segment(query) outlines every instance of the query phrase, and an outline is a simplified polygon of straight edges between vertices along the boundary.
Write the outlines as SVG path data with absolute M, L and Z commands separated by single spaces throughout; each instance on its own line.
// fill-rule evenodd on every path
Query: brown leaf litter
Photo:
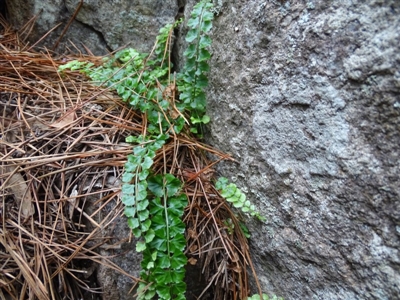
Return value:
M 99 293 L 90 282 L 94 278 L 86 278 L 83 262 L 93 264 L 102 263 L 130 277 L 134 283 L 136 278 L 117 267 L 106 257 L 99 257 L 95 249 L 108 241 L 102 231 L 122 213 L 122 207 L 119 198 L 119 179 L 124 162 L 132 147 L 124 142 L 126 136 L 142 130 L 141 117 L 126 107 L 115 94 L 104 89 L 100 89 L 87 82 L 77 73 L 67 73 L 62 79 L 56 69 L 65 62 L 53 58 L 50 54 L 18 49 L 21 44 L 16 34 L 3 22 L 4 31 L 0 43 L 0 198 L 0 216 L 2 224 L 0 228 L 0 299 L 83 299 L 85 295 Z M 106 205 L 108 213 L 104 214 Z
M 0 235 L 0 299 L 101 299 L 101 289 L 94 282 L 92 269 L 98 264 L 102 264 L 132 279 L 132 285 L 139 280 L 113 263 L 110 258 L 99 255 L 97 250 L 100 246 L 113 248 L 110 238 L 104 235 L 105 229 L 124 213 L 120 200 L 120 178 L 127 155 L 132 152 L 132 145 L 124 143 L 126 136 L 142 134 L 147 128 L 145 117 L 127 107 L 114 92 L 93 85 L 78 72 L 57 72 L 58 67 L 74 57 L 55 58 L 48 52 L 36 52 L 30 48 L 24 47 L 17 33 L 13 32 L 4 21 L 0 20 L 3 29 L 0 40 L 0 215 L 1 220 Z M 197 268 L 202 279 L 204 291 L 199 295 L 193 295 L 201 299 L 245 299 L 249 292 L 249 277 L 247 273 L 249 268 L 258 286 L 246 239 L 241 230 L 237 215 L 213 187 L 215 161 L 209 161 L 212 156 L 218 161 L 230 157 L 199 142 L 188 133 L 175 136 L 159 152 L 154 160 L 154 172 L 168 172 L 178 177 L 185 183 L 184 190 L 190 200 L 185 215 L 187 246 L 186 252 L 191 266 Z M 91 56 L 79 58 L 99 64 L 102 58 Z M 175 100 L 175 92 L 171 93 L 170 102 Z

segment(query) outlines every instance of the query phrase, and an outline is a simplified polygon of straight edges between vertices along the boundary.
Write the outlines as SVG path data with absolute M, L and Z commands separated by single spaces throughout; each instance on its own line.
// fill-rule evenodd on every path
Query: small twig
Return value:
M 73 21 L 76 17 L 80 10 L 83 4 L 83 0 L 80 0 L 80 2 L 77 7 L 74 13 L 70 19 L 66 26 L 62 32 L 60 36 L 53 47 L 52 51 L 53 50 L 54 52 L 57 48 L 61 40 L 67 31 Z

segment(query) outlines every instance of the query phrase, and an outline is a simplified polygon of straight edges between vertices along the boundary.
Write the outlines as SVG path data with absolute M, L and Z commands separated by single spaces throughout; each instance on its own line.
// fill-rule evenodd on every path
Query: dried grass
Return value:
M 0 195 L 1 199 L 0 210 L 1 225 L 0 230 L 0 299 L 68 299 L 87 299 L 84 295 L 95 295 L 102 291 L 94 285 L 93 267 L 100 262 L 136 280 L 138 280 L 116 266 L 106 257 L 99 257 L 95 250 L 107 241 L 102 232 L 122 213 L 122 206 L 119 200 L 119 179 L 122 167 L 132 146 L 124 143 L 126 135 L 142 131 L 141 116 L 126 108 L 114 94 L 106 90 L 97 88 L 87 82 L 77 73 L 67 73 L 65 78 L 60 78 L 57 67 L 64 62 L 54 59 L 49 54 L 24 50 L 18 36 L 2 21 L 4 29 L 0 43 Z
M 102 292 L 93 282 L 92 270 L 94 265 L 101 263 L 128 276 L 134 281 L 138 280 L 117 267 L 106 257 L 100 257 L 95 250 L 107 241 L 102 233 L 122 212 L 122 206 L 119 200 L 119 180 L 126 157 L 131 151 L 132 146 L 124 143 L 126 135 L 141 133 L 147 126 L 142 116 L 127 108 L 113 92 L 93 86 L 76 72 L 66 72 L 62 78 L 56 68 L 65 61 L 55 59 L 48 53 L 38 53 L 24 47 L 17 34 L 13 33 L 4 21 L 0 21 L 4 28 L 0 45 L 0 169 L 1 196 L 0 215 L 2 225 L 0 229 L 0 299 L 44 299 L 98 299 L 92 296 Z M 248 280 L 248 267 L 254 273 L 246 240 L 240 228 L 237 216 L 214 188 L 212 182 L 214 178 L 213 162 L 209 160 L 210 155 L 218 161 L 229 157 L 199 142 L 191 136 L 180 135 L 174 137 L 155 157 L 155 171 L 176 174 L 185 184 L 184 189 L 190 201 L 185 213 L 186 233 L 188 244 L 186 251 L 190 264 L 198 266 L 206 283 L 205 289 L 198 299 L 245 299 L 249 293 Z M 85 60 L 100 63 L 100 57 L 86 56 Z

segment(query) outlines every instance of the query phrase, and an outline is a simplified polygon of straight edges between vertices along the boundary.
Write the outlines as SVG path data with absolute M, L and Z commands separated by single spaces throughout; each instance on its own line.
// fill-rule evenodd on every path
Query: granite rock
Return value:
M 399 249 L 400 221 L 400 166 L 399 162 L 400 126 L 400 3 L 395 1 L 224 1 L 222 10 L 214 23 L 210 84 L 208 95 L 208 112 L 211 118 L 209 143 L 233 156 L 238 163 L 225 163 L 220 166 L 219 173 L 229 177 L 248 194 L 251 200 L 268 219 L 266 225 L 254 220 L 248 220 L 252 234 L 251 247 L 263 288 L 267 293 L 280 295 L 287 299 L 394 299 L 400 297 Z

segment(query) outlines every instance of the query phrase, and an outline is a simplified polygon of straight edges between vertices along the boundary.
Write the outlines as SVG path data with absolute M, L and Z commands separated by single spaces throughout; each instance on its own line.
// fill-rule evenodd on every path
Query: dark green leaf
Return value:
M 145 300 L 149 300 L 154 299 L 154 298 L 156 294 L 156 290 L 154 289 L 147 289 L 146 291 Z
M 136 228 L 132 229 L 132 232 L 135 237 L 139 238 L 142 234 L 142 232 L 140 228 Z
M 187 261 L 187 260 L 186 256 L 182 253 L 175 253 L 171 258 L 170 263 L 171 261 L 171 268 L 176 269 L 180 268 L 186 265 Z
M 151 102 L 150 104 L 148 101 L 143 101 L 141 102 L 140 102 L 138 106 L 141 112 L 144 113 L 145 113 L 152 108 Z
M 199 43 L 199 48 L 205 48 L 211 45 L 211 41 L 212 42 L 210 37 L 205 35 L 203 36 L 201 36 Z
M 148 178 L 148 187 L 151 192 L 156 196 L 158 197 L 162 197 L 164 195 L 163 184 L 163 179 L 162 175 L 156 175 Z
M 243 203 L 242 202 L 238 202 L 230 201 L 231 198 L 228 198 L 227 201 L 232 202 L 234 207 L 238 208 L 242 208 L 243 213 L 244 212 L 248 212 L 250 210 L 246 207 L 243 207 Z
M 198 36 L 199 32 L 199 29 L 197 28 L 193 28 L 195 29 L 190 29 L 187 34 L 185 39 L 186 41 L 186 42 L 190 43 L 194 41 Z
M 148 150 L 147 156 L 151 158 L 154 158 L 156 154 L 155 150 L 151 149 L 154 147 L 154 143 L 153 145 L 149 145 Z
M 163 252 L 158 252 L 157 265 L 158 266 L 161 268 L 169 268 L 170 266 L 170 260 L 169 255 Z
M 240 222 L 239 221 L 239 225 L 241 230 L 243 234 L 246 238 L 250 238 L 251 236 L 249 230 L 245 225 L 244 223 Z
M 127 206 L 131 206 L 135 205 L 136 202 L 135 199 L 134 195 L 128 194 L 122 194 L 121 200 L 124 205 Z
M 191 91 L 187 91 L 187 92 L 180 93 L 180 100 L 186 102 L 190 102 L 192 96 L 192 92 Z
M 133 206 L 126 206 L 124 210 L 124 212 L 125 216 L 130 217 L 134 217 L 136 212 L 136 208 Z
M 204 21 L 201 25 L 201 30 L 205 33 L 209 32 L 211 30 L 212 26 L 212 22 L 210 21 Z
M 144 221 L 148 219 L 149 217 L 149 212 L 148 210 L 144 210 L 144 211 L 137 212 L 137 213 L 139 220 L 143 222 Z
M 186 80 L 184 81 L 190 84 L 190 88 L 187 89 L 191 91 L 192 93 L 193 87 L 192 85 L 194 81 L 195 83 L 196 75 L 196 68 L 194 68 L 190 70 L 186 70 L 184 79 Z
M 223 198 L 227 198 L 232 197 L 235 193 L 237 189 L 236 185 L 231 183 L 232 184 L 227 185 L 221 192 L 221 195 Z
M 148 231 L 151 225 L 151 220 L 149 219 L 144 220 L 146 221 L 142 221 L 140 225 L 141 225 L 140 229 L 141 227 L 142 232 L 144 232 Z
M 157 226 L 157 228 L 154 228 L 155 235 L 160 238 L 164 238 L 165 240 L 167 237 L 166 228 L 165 224 L 164 226 Z
M 152 259 L 153 255 L 152 256 L 153 252 L 149 248 L 151 247 L 147 247 L 146 250 L 144 250 L 142 254 L 143 256 L 142 260 L 140 264 L 141 264 L 142 268 L 147 268 L 147 266 L 149 263 L 150 262 L 154 262 L 154 259 Z
M 225 188 L 225 185 L 226 187 L 229 183 L 229 180 L 228 179 L 224 177 L 220 177 L 217 181 L 215 185 L 215 187 L 217 190 L 221 190 Z
M 180 268 L 182 269 L 175 269 L 172 273 L 171 271 L 171 276 L 172 282 L 177 283 L 184 282 L 185 274 L 185 268 Z
M 138 201 L 139 201 L 143 200 L 147 198 L 147 181 L 141 181 L 137 184 L 136 199 Z
M 155 226 L 159 225 L 161 225 L 156 228 L 159 228 L 160 226 L 164 227 L 166 226 L 165 223 L 165 219 L 163 215 L 163 213 L 164 209 L 161 210 L 159 214 L 153 216 L 152 221 Z M 154 226 L 153 227 L 154 229 Z
M 171 214 L 172 214 L 178 217 L 181 217 L 185 208 L 187 204 L 187 198 L 185 194 L 178 196 L 169 198 L 168 203 L 168 213 Z
M 169 135 L 167 134 L 161 134 L 158 136 L 157 137 L 156 141 L 158 142 L 162 142 L 162 146 L 169 138 Z
M 133 94 L 130 99 L 129 103 L 132 107 L 137 108 L 138 104 L 141 102 L 141 98 L 140 95 L 136 94 Z
M 172 282 L 171 273 L 172 273 L 171 270 L 165 269 L 166 268 L 156 267 L 158 268 L 154 271 L 156 276 L 156 282 L 160 285 L 167 285 Z
M 190 18 L 187 24 L 187 26 L 191 28 L 195 28 L 198 27 L 199 21 L 199 17 L 194 17 L 196 18 Z
M 122 190 L 121 188 L 122 193 L 126 195 L 135 193 L 135 186 L 134 184 L 124 183 L 122 186 Z M 128 205 L 127 203 L 126 205 Z
M 127 86 L 134 89 L 136 87 L 137 83 L 137 79 L 135 78 L 127 78 L 125 81 L 126 86 Z M 127 69 L 128 72 L 130 68 L 131 69 L 130 65 Z
M 127 172 L 125 172 L 122 177 L 122 182 L 127 183 L 131 182 L 134 176 L 134 174 Z
M 178 285 L 182 285 L 185 287 L 182 289 L 176 289 L 180 291 L 178 293 L 177 291 L 176 298 L 175 296 L 174 300 L 186 300 L 185 293 L 186 289 L 187 289 L 186 287 L 186 283 L 182 283 L 184 284 L 180 284 Z M 172 286 L 171 290 L 172 289 L 173 289 L 173 291 L 176 286 Z
M 172 286 L 171 289 L 172 294 L 175 295 L 174 300 L 184 300 L 186 299 L 185 295 L 186 289 L 186 283 L 182 281 L 183 282 L 179 282 Z
M 146 98 L 150 100 L 155 99 L 157 95 L 158 91 L 153 89 L 151 90 L 149 90 L 146 95 Z
M 146 156 L 142 164 L 141 165 L 142 169 L 148 169 L 153 165 L 153 161 L 150 157 Z
M 206 124 L 210 122 L 210 117 L 208 115 L 204 115 L 202 118 L 202 123 Z
M 170 291 L 170 289 L 169 285 L 159 285 L 161 286 L 157 286 L 157 293 L 161 300 L 168 300 L 172 299 Z M 158 277 L 159 276 L 155 277 L 158 278 Z M 164 284 L 164 283 L 165 282 L 161 283 Z
M 207 10 L 204 10 L 202 18 L 203 21 L 212 21 L 214 19 L 214 15 L 211 11 Z
M 170 242 L 170 251 L 173 253 L 178 253 L 183 252 L 186 246 L 186 240 L 183 234 L 184 233 L 184 229 L 183 232 L 180 234 L 175 236 Z
M 146 170 L 143 170 L 140 172 L 138 177 L 140 181 L 144 181 L 148 176 L 149 174 L 149 170 L 145 169 Z
M 134 229 L 139 227 L 140 225 L 139 220 L 136 218 L 128 218 L 127 222 L 129 227 L 129 228 Z
M 206 49 L 200 49 L 199 52 L 198 59 L 197 57 L 197 62 L 200 62 L 205 61 L 209 59 L 210 59 L 211 56 L 209 51 Z
M 240 191 L 240 195 L 238 201 L 241 202 L 245 203 L 244 205 L 249 206 L 251 205 L 250 201 L 248 201 L 246 202 L 246 198 L 245 194 L 244 194 L 238 189 Z
M 207 76 L 203 75 L 205 74 L 202 74 L 198 75 L 198 76 L 196 80 L 196 87 L 199 88 L 203 88 L 208 86 L 208 80 Z
M 146 85 L 141 82 L 141 84 L 140 82 L 137 88 L 138 94 L 140 94 L 144 93 L 147 89 Z M 148 71 L 147 73 L 146 71 L 142 73 L 142 75 L 145 79 L 148 75 Z
M 159 106 L 165 111 L 167 110 L 170 105 L 168 101 L 166 100 L 161 100 L 163 101 L 159 101 Z
M 124 102 L 126 102 L 132 94 L 132 91 L 130 90 L 125 90 L 122 94 L 121 96 Z
M 156 151 L 160 149 L 164 143 L 164 141 L 159 142 L 155 141 L 154 143 L 149 145 L 148 147 L 149 151 L 149 155 L 148 156 L 153 158 L 155 156 L 156 152 Z
M 180 133 L 183 128 L 185 124 L 185 122 L 184 118 L 180 117 L 179 118 L 175 120 L 174 130 L 176 134 Z
M 169 229 L 169 233 L 171 238 L 177 238 L 175 237 L 182 235 L 182 237 L 185 231 L 185 227 L 183 225 L 182 227 L 178 226 L 171 226 Z M 174 241 L 173 241 L 174 243 L 176 242 Z
M 118 85 L 117 89 L 117 93 L 120 95 L 122 95 L 124 93 L 125 89 L 125 87 L 121 85 Z
M 208 72 L 210 70 L 209 63 L 208 65 L 207 61 L 201 61 L 203 62 L 199 62 L 197 66 L 198 70 L 200 70 L 202 72 Z
M 206 98 L 204 92 L 199 92 L 195 97 L 193 100 L 192 104 L 191 102 L 191 107 L 195 108 L 193 109 L 199 109 L 197 110 L 203 111 L 205 108 L 206 102 Z
M 141 252 L 145 250 L 146 248 L 146 244 L 144 242 L 140 241 L 136 243 L 136 250 L 137 252 Z
M 140 162 L 140 158 L 136 157 L 133 155 L 128 155 L 128 160 L 125 164 L 124 166 L 125 168 L 125 172 L 133 172 L 135 171 L 137 167 Z
M 137 137 L 135 136 L 130 136 L 126 137 L 125 141 L 128 143 L 135 143 L 137 139 Z M 128 157 L 130 156 L 134 156 L 132 155 L 128 155 Z
M 166 251 L 167 247 L 165 236 L 163 237 L 165 238 L 161 238 L 155 237 L 151 243 L 150 241 L 150 247 L 153 249 L 157 249 L 159 251 Z
M 161 202 L 160 198 L 156 198 L 151 202 L 150 207 L 150 214 L 154 215 L 158 214 L 165 209 L 161 203 Z
M 185 227 L 185 226 L 180 217 L 181 216 L 176 216 L 172 214 L 168 213 L 168 221 L 170 229 L 170 233 L 173 228 L 177 228 L 184 229 Z
M 143 157 L 146 153 L 147 149 L 146 148 L 141 146 L 138 146 L 134 148 L 133 151 L 135 156 L 141 156 Z
M 195 56 L 192 57 L 187 59 L 185 65 L 184 69 L 187 71 L 190 71 L 195 69 L 197 61 Z M 188 83 L 192 82 L 192 77 L 188 76 L 189 77 L 185 77 L 185 82 L 189 82 Z
M 146 243 L 149 243 L 154 239 L 155 235 L 154 230 L 150 229 L 146 232 L 146 235 L 144 236 Z
M 158 123 L 159 119 L 159 114 L 157 110 L 151 110 L 150 112 L 149 110 L 147 117 L 150 123 L 154 124 Z M 149 148 L 148 146 L 147 148 Z
M 181 181 L 171 174 L 165 174 L 164 177 L 166 182 L 167 194 L 168 197 L 171 197 L 178 193 L 178 192 L 181 188 L 182 184 Z
M 191 58 L 195 56 L 196 52 L 196 45 L 194 44 L 192 44 L 188 46 L 184 53 L 184 54 L 186 57 L 187 58 Z

